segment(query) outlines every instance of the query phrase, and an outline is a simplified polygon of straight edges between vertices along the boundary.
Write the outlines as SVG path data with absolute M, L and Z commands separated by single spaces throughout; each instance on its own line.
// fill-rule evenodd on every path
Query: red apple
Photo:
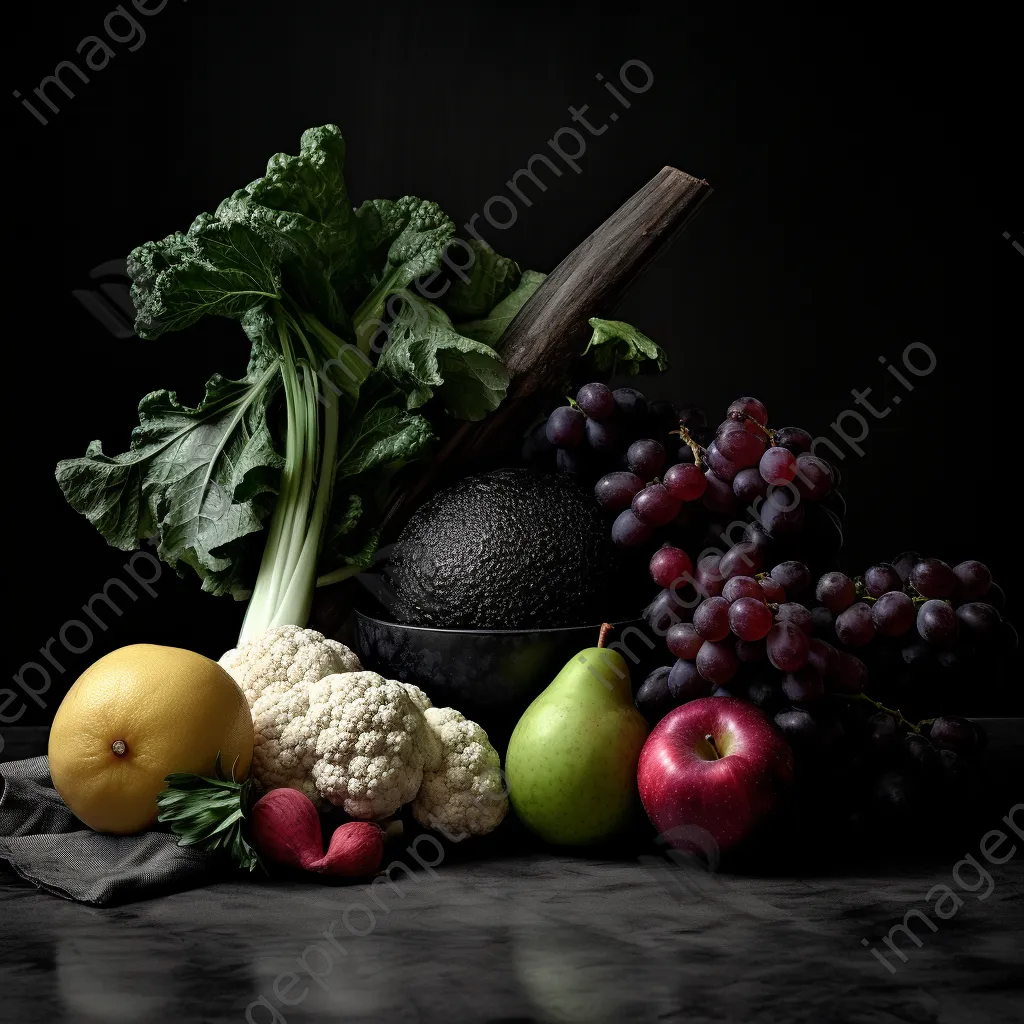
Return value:
M 693 837 L 707 834 L 723 852 L 745 839 L 782 800 L 793 778 L 793 756 L 790 746 L 773 724 L 756 706 L 731 697 L 702 697 L 671 710 L 652 731 L 642 749 L 638 766 L 638 788 L 645 810 L 656 828 L 673 845 L 685 848 L 707 846 Z

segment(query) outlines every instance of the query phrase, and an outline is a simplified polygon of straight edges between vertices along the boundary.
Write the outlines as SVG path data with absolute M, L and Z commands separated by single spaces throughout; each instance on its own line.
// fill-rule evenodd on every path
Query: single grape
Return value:
M 814 581 L 810 570 L 804 563 L 797 561 L 785 561 L 775 566 L 770 573 L 771 578 L 784 589 L 788 597 L 797 597 L 810 588 Z
M 916 620 L 916 612 L 912 599 L 901 590 L 896 590 L 881 595 L 871 607 L 871 616 L 877 631 L 884 636 L 891 637 L 902 636 L 912 628 Z
M 591 419 L 597 421 L 607 420 L 614 413 L 616 406 L 612 391 L 605 384 L 596 382 L 583 385 L 577 393 L 576 402 L 580 409 Z
M 773 715 L 784 702 L 778 686 L 772 679 L 758 677 L 751 680 L 747 683 L 745 696 L 748 701 L 763 710 L 766 714 Z
M 655 724 L 677 705 L 669 690 L 668 679 L 671 670 L 669 666 L 662 666 L 650 673 L 636 692 L 635 705 L 651 726 Z
M 775 441 L 776 445 L 784 448 L 797 455 L 811 452 L 813 441 L 812 436 L 804 429 L 793 427 L 785 427 L 775 431 Z
M 835 514 L 821 503 L 805 502 L 803 507 L 806 513 L 803 541 L 806 549 L 819 553 L 819 556 L 836 556 L 843 546 L 842 524 Z
M 695 454 L 691 447 L 687 444 L 683 443 L 678 448 L 676 456 L 676 464 L 695 464 L 696 460 Z
M 866 664 L 854 655 L 844 651 L 836 651 L 836 671 L 827 677 L 830 687 L 841 693 L 850 694 L 862 693 L 866 687 L 869 673 Z
M 935 719 L 931 724 L 929 732 L 929 739 L 938 748 L 953 751 L 958 754 L 965 755 L 974 752 L 978 744 L 978 734 L 973 723 L 968 719 L 957 716 L 943 716 Z
M 920 595 L 927 598 L 944 598 L 952 594 L 957 579 L 951 567 L 939 559 L 927 558 L 915 564 L 910 573 L 909 582 Z
M 991 605 L 983 602 L 975 601 L 961 605 L 956 611 L 961 626 L 965 628 L 971 638 L 981 645 L 996 645 L 1004 635 L 1004 620 L 999 611 Z
M 649 416 L 649 407 L 645 396 L 637 390 L 632 388 L 618 388 L 611 393 L 618 411 L 626 418 L 633 421 L 646 420 Z
M 648 482 L 659 475 L 665 465 L 667 455 L 664 447 L 654 439 L 641 439 L 632 443 L 627 450 L 627 461 L 630 471 Z
M 745 505 L 754 505 L 758 500 L 766 497 L 768 489 L 768 484 L 757 467 L 747 467 L 739 471 L 733 479 L 732 484 L 733 491 L 738 501 Z
M 808 658 L 809 646 L 807 635 L 791 622 L 782 621 L 773 625 L 767 635 L 766 647 L 769 660 L 776 669 L 785 672 L 794 672 L 803 667 Z
M 716 429 L 715 434 L 716 438 L 734 431 L 744 432 L 744 420 L 734 420 L 728 418 L 720 423 Z
M 622 436 L 618 423 L 612 420 L 599 421 L 594 419 L 587 419 L 585 427 L 585 434 L 588 445 L 594 451 L 606 455 L 615 453 L 621 448 Z
M 764 562 L 764 555 L 762 550 L 748 543 L 741 543 L 733 546 L 722 556 L 720 564 L 720 572 L 724 581 L 760 571 Z
M 731 630 L 739 639 L 746 641 L 756 641 L 766 637 L 772 627 L 773 619 L 772 612 L 761 598 L 746 596 L 738 599 L 728 606 L 728 623 Z
M 522 458 L 526 462 L 532 464 L 544 463 L 553 456 L 556 447 L 546 438 L 546 420 L 532 429 L 524 440 L 521 451 Z
M 705 430 L 708 424 L 705 411 L 699 407 L 686 405 L 681 407 L 678 411 L 678 416 L 679 424 L 692 433 Z
M 839 572 L 829 572 L 820 577 L 815 592 L 817 600 L 835 614 L 840 613 L 853 604 L 856 599 L 856 591 L 854 582 L 846 574 Z
M 633 498 L 632 511 L 637 519 L 651 527 L 664 526 L 673 520 L 680 511 L 681 503 L 673 497 L 666 487 L 660 483 L 649 483 Z
M 758 582 L 765 600 L 777 604 L 785 603 L 787 598 L 785 589 L 775 580 L 770 575 L 759 580 Z
M 612 526 L 611 536 L 614 543 L 623 547 L 635 547 L 644 544 L 652 538 L 653 528 L 639 519 L 630 508 L 619 513 Z
M 829 609 L 823 606 L 817 606 L 811 609 L 814 633 L 815 636 L 831 638 L 834 637 L 834 615 Z
M 812 637 L 809 641 L 808 663 L 814 666 L 824 680 L 829 680 L 839 672 L 839 652 L 830 644 L 818 638 Z
M 691 623 L 678 623 L 670 628 L 666 636 L 666 644 L 670 652 L 680 659 L 694 660 L 704 640 Z
M 702 471 L 692 464 L 678 464 L 670 466 L 664 473 L 662 482 L 679 502 L 692 502 L 701 498 L 707 489 L 707 479 Z
M 902 752 L 905 765 L 922 779 L 931 780 L 937 779 L 941 775 L 942 764 L 938 749 L 923 734 L 908 732 L 902 737 Z
M 600 505 L 610 511 L 618 512 L 630 508 L 633 499 L 644 486 L 644 482 L 634 474 L 623 471 L 615 471 L 602 476 L 597 482 L 594 489 L 595 498 Z
M 716 641 L 724 640 L 730 631 L 729 603 L 724 597 L 718 596 L 709 598 L 702 602 L 694 612 L 693 621 L 694 628 L 705 640 Z
M 592 456 L 590 452 L 582 449 L 570 450 L 559 448 L 556 452 L 556 466 L 559 472 L 578 476 L 590 474 L 593 470 Z
M 805 664 L 798 670 L 786 673 L 782 682 L 782 693 L 790 703 L 800 705 L 812 705 L 824 698 L 825 690 L 822 678 L 815 668 L 809 664 Z
M 772 539 L 759 521 L 755 520 L 745 524 L 743 532 L 743 542 L 765 555 L 770 551 L 773 545 Z
M 976 601 L 987 595 L 993 583 L 992 574 L 987 566 L 977 560 L 970 560 L 959 563 L 952 569 L 956 579 L 955 594 L 960 601 Z
M 643 617 L 648 626 L 657 636 L 665 637 L 672 627 L 678 623 L 691 621 L 695 602 L 693 597 L 680 589 L 665 589 L 660 592 L 644 610 Z
M 696 576 L 697 582 L 697 589 L 708 597 L 720 596 L 723 590 L 725 580 L 721 573 L 721 556 L 710 554 L 698 560 Z
M 797 471 L 797 460 L 793 453 L 783 447 L 778 446 L 768 448 L 764 453 L 759 462 L 759 473 L 767 483 L 775 485 L 787 483 L 795 479 Z
M 701 676 L 694 661 L 680 659 L 672 666 L 668 679 L 668 689 L 674 701 L 677 705 L 697 698 L 709 696 L 711 689 L 711 683 Z
M 739 661 L 731 647 L 727 643 L 706 641 L 699 650 L 695 663 L 698 671 L 705 680 L 718 685 L 723 685 L 729 682 L 735 675 L 739 667 Z
M 949 647 L 956 641 L 958 634 L 958 619 L 955 611 L 951 605 L 941 600 L 933 599 L 927 601 L 918 609 L 916 623 L 918 632 L 923 639 L 934 646 Z
M 750 397 L 743 397 L 735 400 L 728 406 L 727 413 L 728 418 L 742 422 L 751 419 L 761 426 L 766 426 L 768 421 L 766 408 L 758 399 Z
M 794 624 L 809 637 L 813 634 L 814 625 L 811 611 L 803 605 L 795 602 L 787 602 L 779 605 L 776 615 L 778 621 L 788 621 Z
M 864 647 L 874 639 L 876 631 L 872 616 L 872 607 L 864 601 L 858 601 L 838 615 L 835 622 L 836 633 L 841 642 L 847 646 L 854 647 Z
M 651 577 L 660 587 L 665 588 L 682 585 L 690 581 L 693 568 L 691 559 L 684 550 L 667 544 L 657 550 L 652 557 L 649 566 Z
M 993 582 L 989 590 L 985 595 L 986 603 L 990 604 L 998 610 L 1003 611 L 1006 605 L 1006 597 L 1003 588 L 998 584 Z
M 723 458 L 740 469 L 758 466 L 765 452 L 765 442 L 762 436 L 757 436 L 744 430 L 721 433 L 717 436 L 714 443 Z
M 679 429 L 679 414 L 674 405 L 666 400 L 656 400 L 649 403 L 649 413 L 655 436 L 661 437 Z
M 731 483 L 710 470 L 705 474 L 706 480 L 706 491 L 702 498 L 704 506 L 713 512 L 729 515 L 736 509 L 736 500 L 732 488 Z
M 752 664 L 764 661 L 767 657 L 765 640 L 749 641 L 737 639 L 734 646 L 735 652 L 739 661 L 745 664 Z
M 904 584 L 894 567 L 887 563 L 879 563 L 868 568 L 864 574 L 864 584 L 866 592 L 871 596 L 878 598 L 887 593 L 902 590 Z
M 826 497 L 821 500 L 821 506 L 830 510 L 841 520 L 846 516 L 847 510 L 847 505 L 844 497 L 837 489 L 833 489 Z
M 742 597 L 750 597 L 764 601 L 764 596 L 758 581 L 752 577 L 742 575 L 729 578 L 723 588 L 722 597 L 731 603 Z
M 878 753 L 893 750 L 901 741 L 901 735 L 899 726 L 894 716 L 886 712 L 876 712 L 867 719 L 864 737 L 865 744 L 873 753 Z
M 712 442 L 706 449 L 707 462 L 711 470 L 720 478 L 729 483 L 731 494 L 732 490 L 731 483 L 741 468 L 723 455 L 716 442 Z
M 834 478 L 831 466 L 823 460 L 816 456 L 808 454 L 803 454 L 797 457 L 797 469 L 794 481 L 802 497 L 808 500 L 814 501 L 821 500 L 834 488 Z
M 897 556 L 891 563 L 904 584 L 909 582 L 911 572 L 914 566 L 922 560 L 922 556 L 916 551 L 906 551 Z
M 818 725 L 814 717 L 805 709 L 788 709 L 778 713 L 774 719 L 777 726 L 795 750 L 804 751 L 810 751 L 818 747 L 819 733 Z
M 585 432 L 586 417 L 581 410 L 568 406 L 561 406 L 554 409 L 549 416 L 546 425 L 546 436 L 549 442 L 559 447 L 570 450 L 577 447 L 583 440 Z
M 930 645 L 915 634 L 911 634 L 901 647 L 901 659 L 907 667 L 915 671 L 930 671 L 934 669 L 936 661 L 936 653 Z
M 806 515 L 806 507 L 804 503 L 792 500 L 788 489 L 777 489 L 770 486 L 768 497 L 761 507 L 759 513 L 760 521 L 767 533 L 773 538 L 787 538 L 796 536 L 802 531 Z

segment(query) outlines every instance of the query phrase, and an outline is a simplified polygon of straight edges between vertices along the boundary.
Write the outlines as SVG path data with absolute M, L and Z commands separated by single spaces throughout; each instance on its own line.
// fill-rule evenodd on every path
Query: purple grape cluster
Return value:
M 766 407 L 756 398 L 739 398 L 728 407 L 725 419 L 710 436 L 704 414 L 696 407 L 677 408 L 665 401 L 649 402 L 638 390 L 593 383 L 582 386 L 573 402 L 557 408 L 527 437 L 522 454 L 529 463 L 573 474 L 594 491 L 595 499 L 610 516 L 612 540 L 622 547 L 645 551 L 665 542 L 684 552 L 725 545 L 745 571 L 759 572 L 769 562 L 800 559 L 821 570 L 832 567 L 842 544 L 842 518 L 846 507 L 838 488 L 839 470 L 812 453 L 813 437 L 799 427 L 768 428 Z

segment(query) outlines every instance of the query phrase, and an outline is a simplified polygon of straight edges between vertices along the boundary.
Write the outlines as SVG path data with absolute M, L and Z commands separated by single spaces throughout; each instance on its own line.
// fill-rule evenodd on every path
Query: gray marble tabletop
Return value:
M 233 881 L 108 910 L 67 903 L 0 872 L 0 1019 L 21 1024 L 76 1022 L 355 1022 L 521 1024 L 525 1022 L 823 1022 L 1020 1022 L 1024 975 L 1024 849 L 1002 866 L 981 862 L 990 881 L 948 856 L 901 867 L 786 878 L 711 874 L 657 855 L 608 861 L 537 853 L 443 862 L 412 873 L 396 870 L 373 886 Z

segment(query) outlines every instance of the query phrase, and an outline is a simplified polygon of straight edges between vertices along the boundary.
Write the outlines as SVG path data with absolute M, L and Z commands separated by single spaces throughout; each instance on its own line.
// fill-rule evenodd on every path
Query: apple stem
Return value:
M 718 749 L 712 734 L 709 733 L 705 735 L 705 739 L 713 751 L 717 759 L 721 759 L 721 754 Z
M 605 646 L 607 638 L 613 627 L 612 624 L 606 622 L 601 625 L 599 633 L 599 637 L 597 647 L 602 650 Z

